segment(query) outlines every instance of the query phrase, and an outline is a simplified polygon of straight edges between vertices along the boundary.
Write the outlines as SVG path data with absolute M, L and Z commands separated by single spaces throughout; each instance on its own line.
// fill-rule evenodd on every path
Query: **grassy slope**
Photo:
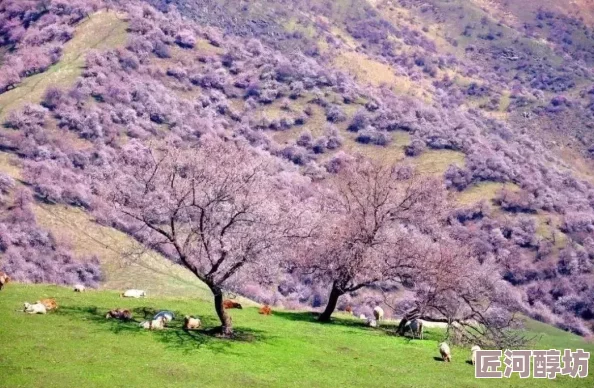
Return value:
M 150 313 L 152 309 L 171 309 L 180 314 L 198 314 L 208 327 L 217 324 L 210 303 L 195 300 L 170 298 L 137 300 L 120 300 L 116 293 L 103 291 L 79 294 L 54 286 L 29 286 L 13 284 L 3 290 L 0 299 L 0 374 L 3 387 L 76 387 L 197 386 L 217 387 L 226 386 L 267 387 L 367 386 L 430 387 L 533 386 L 592 387 L 594 375 L 582 381 L 559 377 L 556 381 L 528 380 L 475 380 L 473 368 L 466 362 L 469 355 L 466 349 L 453 348 L 453 362 L 449 365 L 438 360 L 437 344 L 442 334 L 438 329 L 431 329 L 423 341 L 412 341 L 362 326 L 360 321 L 342 317 L 333 324 L 323 325 L 311 321 L 311 314 L 281 311 L 270 317 L 260 316 L 255 308 L 233 311 L 232 315 L 243 340 L 233 341 L 217 339 L 198 333 L 189 334 L 179 329 L 179 321 L 163 332 L 142 332 L 133 324 L 116 323 L 103 319 L 106 310 L 117 306 L 134 308 L 137 319 L 143 318 L 143 309 Z M 583 348 L 594 352 L 594 346 L 585 344 L 582 339 L 539 323 L 531 323 L 535 329 L 545 333 L 537 348 Z M 24 300 L 33 301 L 46 296 L 56 297 L 61 306 L 59 311 L 46 316 L 31 316 L 15 311 Z
M 0 119 L 5 118 L 9 111 L 22 106 L 29 102 L 40 102 L 47 87 L 52 86 L 70 86 L 80 74 L 84 63 L 85 54 L 93 49 L 104 49 L 122 46 L 126 40 L 126 31 L 127 25 L 120 16 L 113 12 L 101 11 L 92 15 L 77 26 L 74 38 L 65 44 L 61 60 L 46 71 L 26 78 L 14 89 L 0 95 Z
M 210 291 L 191 272 L 180 266 L 174 264 L 155 252 L 143 249 L 140 244 L 125 234 L 112 228 L 102 226 L 95 223 L 91 217 L 82 210 L 60 205 L 39 205 L 34 208 L 37 221 L 41 226 L 51 231 L 58 240 L 70 245 L 74 253 L 78 256 L 93 254 L 99 256 L 106 278 L 102 287 L 108 289 L 117 289 L 136 288 L 145 289 L 148 293 L 168 296 L 173 295 L 206 298 L 210 295 Z

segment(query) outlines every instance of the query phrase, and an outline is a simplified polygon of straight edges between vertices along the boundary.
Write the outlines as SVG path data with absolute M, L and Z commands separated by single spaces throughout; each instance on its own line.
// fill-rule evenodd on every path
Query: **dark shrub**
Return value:
M 405 147 L 405 154 L 410 157 L 418 156 L 419 155 L 423 153 L 426 148 L 425 142 L 422 140 L 416 138 L 412 140 L 410 144 Z
M 368 113 L 363 109 L 359 109 L 355 114 L 351 122 L 348 127 L 348 131 L 357 132 L 369 126 L 371 121 Z
M 338 123 L 346 121 L 347 118 L 345 114 L 340 108 L 339 106 L 335 105 L 330 105 L 326 107 L 326 116 L 327 120 L 333 123 Z
M 371 144 L 383 146 L 387 145 L 391 141 L 389 134 L 384 132 L 380 132 L 374 129 L 364 129 L 366 130 L 359 131 L 357 136 L 356 141 L 363 144 Z

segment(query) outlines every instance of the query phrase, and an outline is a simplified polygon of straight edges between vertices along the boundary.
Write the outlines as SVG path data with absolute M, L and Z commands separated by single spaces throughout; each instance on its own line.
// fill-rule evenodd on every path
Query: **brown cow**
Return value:
M 5 284 L 9 282 L 10 281 L 10 277 L 5 273 L 0 271 L 0 290 L 2 290 Z
M 58 305 L 55 299 L 51 298 L 46 298 L 48 299 L 42 299 L 37 302 L 43 304 L 46 308 L 47 311 L 56 310 L 58 307 Z
M 132 313 L 128 310 L 126 309 L 122 309 L 118 308 L 119 309 L 110 310 L 106 315 L 106 319 L 110 319 L 112 318 L 125 321 L 132 320 Z
M 269 305 L 263 305 L 259 310 L 259 314 L 266 315 L 271 315 L 272 313 L 272 311 Z
M 353 313 L 352 307 L 349 305 L 347 305 L 344 311 L 347 313 L 352 315 Z
M 242 309 L 242 305 L 241 304 L 227 299 L 223 301 L 223 307 L 226 309 Z

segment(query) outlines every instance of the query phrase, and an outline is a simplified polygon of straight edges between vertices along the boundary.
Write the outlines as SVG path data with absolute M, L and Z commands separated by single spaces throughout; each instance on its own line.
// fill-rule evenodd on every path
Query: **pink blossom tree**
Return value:
M 233 335 L 232 319 L 223 307 L 223 287 L 246 278 L 254 279 L 274 269 L 286 240 L 298 236 L 298 199 L 276 179 L 275 165 L 272 161 L 241 146 L 212 139 L 203 142 L 199 148 L 181 148 L 165 145 L 153 150 L 139 145 L 133 152 L 125 152 L 122 156 L 110 192 L 116 208 L 146 231 L 148 244 L 168 252 L 209 287 L 213 294 L 216 311 L 221 323 L 221 333 L 226 336 Z
M 515 348 L 525 346 L 531 339 L 517 330 L 521 325 L 521 319 L 516 313 L 519 308 L 518 296 L 511 293 L 511 286 L 501 279 L 498 267 L 494 262 L 487 261 L 480 263 L 469 248 L 442 235 L 436 241 L 425 239 L 421 243 L 423 253 L 414 270 L 409 273 L 408 283 L 415 295 L 415 308 L 407 312 L 400 323 L 397 332 L 403 334 L 406 323 L 413 318 L 441 321 L 448 323 L 446 335 L 450 341 L 476 344 L 488 348 Z
M 329 190 L 323 202 L 324 227 L 306 247 L 302 264 L 304 268 L 316 273 L 320 280 L 331 284 L 330 296 L 325 310 L 319 317 L 319 321 L 329 321 L 340 296 L 386 280 L 401 278 L 417 264 L 419 252 L 414 243 L 416 236 L 421 232 L 431 230 L 442 213 L 445 205 L 445 191 L 438 179 L 415 176 L 409 169 L 360 160 L 329 181 Z

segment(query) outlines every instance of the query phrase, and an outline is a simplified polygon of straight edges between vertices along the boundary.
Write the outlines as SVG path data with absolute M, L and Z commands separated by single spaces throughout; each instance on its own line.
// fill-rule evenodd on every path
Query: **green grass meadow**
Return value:
M 393 326 L 372 329 L 364 326 L 362 321 L 339 314 L 332 324 L 318 324 L 309 312 L 277 311 L 271 316 L 259 315 L 255 306 L 231 311 L 238 338 L 233 340 L 217 338 L 201 331 L 185 332 L 181 328 L 183 314 L 199 315 L 206 329 L 217 326 L 217 320 L 210 301 L 167 297 L 139 299 L 120 299 L 116 291 L 92 291 L 78 295 L 66 287 L 10 284 L 0 294 L 0 387 L 160 387 L 194 386 L 209 387 L 439 387 L 527 386 L 594 387 L 593 373 L 586 379 L 558 378 L 552 381 L 531 379 L 477 380 L 469 362 L 469 349 L 452 348 L 453 363 L 443 363 L 436 348 L 444 333 L 438 329 L 429 329 L 422 341 L 392 335 Z M 135 322 L 121 323 L 103 318 L 107 310 L 117 307 L 132 308 L 138 321 L 160 309 L 174 310 L 178 316 L 169 328 L 161 332 L 142 331 Z M 594 347 L 578 337 L 539 323 L 529 322 L 530 329 L 543 335 L 536 348 L 583 348 L 592 352 Z M 60 305 L 58 311 L 43 315 L 30 315 L 17 311 L 25 301 L 34 302 L 43 297 L 55 297 Z

